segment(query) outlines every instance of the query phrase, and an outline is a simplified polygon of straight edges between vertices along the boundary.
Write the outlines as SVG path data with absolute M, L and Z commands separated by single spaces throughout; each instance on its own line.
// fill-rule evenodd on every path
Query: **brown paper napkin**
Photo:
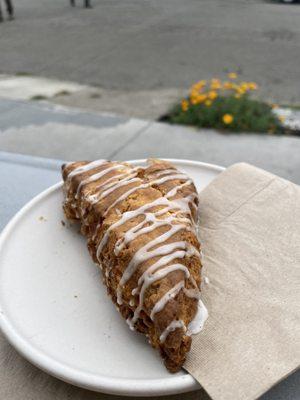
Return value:
M 276 176 L 246 164 L 235 164 L 217 177 L 200 195 L 200 235 L 204 252 L 203 263 L 203 273 L 209 280 L 209 284 L 203 285 L 203 299 L 209 311 L 209 316 L 203 331 L 193 338 L 193 345 L 185 366 L 188 372 L 195 377 L 214 400 L 254 400 L 299 367 L 300 353 L 300 187 Z

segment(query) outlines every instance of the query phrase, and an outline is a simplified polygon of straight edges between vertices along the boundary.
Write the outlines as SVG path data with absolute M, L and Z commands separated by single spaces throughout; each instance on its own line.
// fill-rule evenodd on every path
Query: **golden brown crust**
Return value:
M 198 303 L 197 296 L 188 296 L 186 289 L 194 290 L 200 287 L 200 275 L 201 265 L 199 257 L 200 246 L 194 230 L 193 219 L 197 218 L 198 197 L 194 184 L 186 178 L 172 164 L 159 160 L 151 160 L 146 168 L 133 167 L 127 163 L 105 162 L 92 164 L 86 161 L 67 164 L 62 167 L 65 194 L 64 211 L 67 217 L 72 220 L 79 220 L 81 224 L 81 231 L 87 238 L 89 251 L 94 261 L 101 265 L 108 292 L 126 320 L 136 319 L 134 325 L 135 329 L 147 335 L 152 346 L 159 349 L 168 369 L 173 372 L 177 371 L 182 365 L 191 345 L 191 337 L 187 335 L 186 328 L 196 314 Z M 174 258 L 155 271 L 160 271 L 165 267 L 176 264 L 182 266 L 149 283 L 142 297 L 141 292 L 142 284 L 147 280 L 149 268 L 164 257 L 162 254 L 137 262 L 128 279 L 122 284 L 121 278 L 128 272 L 128 266 L 138 252 L 144 255 L 141 249 L 152 241 L 157 243 L 147 251 L 160 250 L 160 246 L 170 245 L 173 252 L 180 254 L 180 258 Z M 154 306 L 176 285 L 184 290 L 179 290 L 164 305 L 162 309 L 151 315 Z M 183 326 L 170 331 L 163 341 L 161 335 L 173 321 L 183 321 Z M 142 213 L 136 215 L 129 213 L 155 201 L 154 205 Z M 155 219 L 155 228 L 152 220 L 145 221 L 145 213 L 153 215 L 164 209 Z M 139 224 L 142 230 L 129 237 L 127 232 Z M 166 234 L 175 225 L 174 234 L 160 242 L 161 235 Z M 161 201 L 170 201 L 173 209 L 167 209 L 165 205 L 160 204 Z M 185 207 L 174 209 L 174 205 L 176 201 Z M 142 310 L 137 314 L 137 308 L 142 298 Z M 175 187 L 174 195 L 167 200 L 168 195 Z M 124 223 L 118 225 L 123 216 Z M 88 166 L 92 169 L 79 170 Z M 145 276 L 143 283 L 138 283 Z

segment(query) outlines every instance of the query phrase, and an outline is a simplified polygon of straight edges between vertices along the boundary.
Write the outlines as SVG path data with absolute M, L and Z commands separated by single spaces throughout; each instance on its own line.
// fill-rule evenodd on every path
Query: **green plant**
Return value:
M 31 97 L 30 100 L 36 101 L 45 100 L 47 99 L 47 97 L 43 95 L 35 95 Z
M 95 92 L 90 94 L 90 98 L 94 99 L 101 98 L 102 97 L 100 93 L 97 93 Z
M 272 112 L 272 106 L 262 101 L 257 100 L 250 98 L 250 92 L 257 90 L 257 85 L 253 82 L 235 82 L 237 75 L 234 73 L 227 74 L 231 80 L 222 82 L 220 79 L 213 79 L 209 81 L 199 81 L 190 88 L 189 96 L 183 99 L 180 104 L 175 105 L 167 117 L 167 120 L 172 123 L 196 126 L 200 128 L 213 128 L 223 130 L 229 130 L 235 132 L 257 132 L 280 133 L 284 131 L 281 120 Z
M 31 73 L 23 71 L 19 71 L 18 73 L 17 71 L 15 75 L 20 77 L 24 77 L 31 76 Z
M 67 96 L 71 94 L 68 90 L 62 90 L 54 94 L 54 97 L 65 96 Z

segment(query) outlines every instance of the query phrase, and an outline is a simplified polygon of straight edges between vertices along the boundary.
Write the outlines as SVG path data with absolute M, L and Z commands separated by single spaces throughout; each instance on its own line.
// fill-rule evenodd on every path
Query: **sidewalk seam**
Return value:
M 154 123 L 153 121 L 149 121 L 146 125 L 138 130 L 134 136 L 127 140 L 127 142 L 126 142 L 117 149 L 112 152 L 108 157 L 110 159 L 111 159 L 116 156 L 119 152 L 126 148 L 126 147 L 132 143 Z

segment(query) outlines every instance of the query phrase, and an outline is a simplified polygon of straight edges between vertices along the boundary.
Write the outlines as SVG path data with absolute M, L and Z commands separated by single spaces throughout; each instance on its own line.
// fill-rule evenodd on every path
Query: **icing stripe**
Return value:
M 72 179 L 75 176 L 85 172 L 89 171 L 102 165 L 106 163 L 108 161 L 104 160 L 97 160 L 88 163 L 84 165 L 80 166 L 76 168 L 68 174 L 68 179 Z
M 166 243 L 174 235 L 183 230 L 190 230 L 196 234 L 196 227 L 193 215 L 197 215 L 198 206 L 194 201 L 199 197 L 195 192 L 182 197 L 170 200 L 183 188 L 194 183 L 187 175 L 170 168 L 153 172 L 149 181 L 144 181 L 137 176 L 141 168 L 99 160 L 84 165 L 76 168 L 68 175 L 67 182 L 75 176 L 94 169 L 106 163 L 107 167 L 89 176 L 78 185 L 75 197 L 77 200 L 83 187 L 100 179 L 112 171 L 118 170 L 118 174 L 110 177 L 92 188 L 93 194 L 85 194 L 87 200 L 92 204 L 97 203 L 121 188 L 126 188 L 107 208 L 104 213 L 104 217 L 121 202 L 127 199 L 137 191 L 160 185 L 173 180 L 180 180 L 179 184 L 168 191 L 164 196 L 150 202 L 134 210 L 128 211 L 121 214 L 119 220 L 114 223 L 106 230 L 97 246 L 96 257 L 101 265 L 101 253 L 109 238 L 111 232 L 134 218 L 143 217 L 134 224 L 129 224 L 129 228 L 115 244 L 114 252 L 117 256 L 122 250 L 141 235 L 146 235 L 159 228 L 164 227 L 168 228 L 136 251 L 123 272 L 117 290 L 117 301 L 120 305 L 123 301 L 122 296 L 123 288 L 143 262 L 158 258 L 154 263 L 150 264 L 140 277 L 138 281 L 138 285 L 132 292 L 133 296 L 138 296 L 138 305 L 135 309 L 134 316 L 128 322 L 132 328 L 137 321 L 144 306 L 144 299 L 147 289 L 155 282 L 175 271 L 183 271 L 185 279 L 179 282 L 160 298 L 153 307 L 150 316 L 152 320 L 156 313 L 161 311 L 171 299 L 175 298 L 181 290 L 190 298 L 199 299 L 200 295 L 196 282 L 186 266 L 178 261 L 187 257 L 200 257 L 198 250 L 189 243 L 183 240 L 179 240 L 171 243 Z M 163 342 L 167 338 L 168 334 L 178 328 L 186 328 L 182 320 L 173 320 L 159 338 Z M 194 332 L 197 326 L 201 325 L 204 315 L 202 310 L 202 317 L 197 314 L 194 319 L 189 325 L 187 332 Z M 113 263 L 104 265 L 104 275 L 108 281 Z M 98 229 L 102 226 L 100 221 L 95 230 L 92 240 L 96 240 Z M 186 280 L 190 280 L 189 290 L 185 286 Z M 131 299 L 132 308 L 137 303 Z M 125 187 L 135 184 L 130 188 Z M 82 214 L 84 210 L 79 210 Z
M 181 290 L 185 287 L 185 281 L 181 281 L 178 283 L 162 296 L 160 300 L 155 304 L 150 314 L 150 318 L 153 320 L 156 313 L 157 313 L 163 310 L 166 305 L 170 300 L 175 298 Z
M 103 170 L 90 176 L 84 180 L 79 183 L 76 193 L 75 198 L 77 200 L 82 188 L 86 185 L 90 183 L 98 180 L 110 172 L 116 170 L 123 168 L 125 168 L 124 166 L 120 165 L 114 165 Z
M 184 329 L 185 332 L 186 330 L 186 328 L 184 322 L 181 320 L 173 320 L 167 327 L 160 336 L 160 340 L 161 344 L 163 344 L 170 333 L 180 328 Z

